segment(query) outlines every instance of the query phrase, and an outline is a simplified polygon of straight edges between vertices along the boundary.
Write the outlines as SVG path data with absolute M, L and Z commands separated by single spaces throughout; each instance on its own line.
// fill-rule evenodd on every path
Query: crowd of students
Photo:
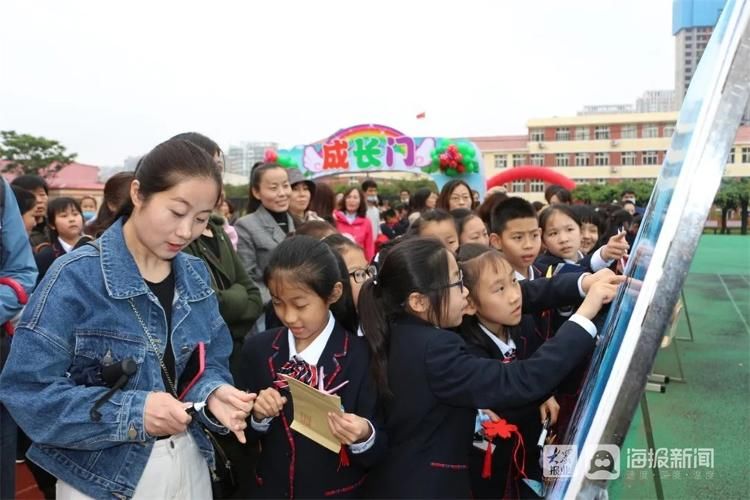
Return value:
M 393 209 L 383 204 L 372 179 L 337 196 L 329 187 L 274 163 L 257 163 L 251 172 L 248 213 L 235 220 L 221 190 L 222 153 L 215 141 L 194 132 L 166 140 L 142 158 L 135 172 L 119 174 L 106 183 L 103 202 L 94 216 L 96 199 L 49 198 L 42 178 L 21 175 L 12 182 L 39 270 L 39 282 L 16 328 L 11 353 L 0 377 L 0 399 L 32 442 L 28 455 L 45 496 L 76 499 L 108 496 L 144 498 L 276 497 L 535 497 L 534 484 L 542 484 L 538 439 L 545 428 L 550 440 L 565 433 L 606 307 L 625 278 L 620 275 L 638 222 L 626 208 L 570 205 L 570 193 L 556 186 L 548 190 L 549 205 L 540 207 L 496 191 L 481 200 L 462 179 L 448 182 L 439 193 L 402 191 Z M 327 426 L 342 448 L 335 454 L 291 428 L 295 410 L 281 373 L 340 397 L 343 411 L 329 413 Z M 115 392 L 106 374 L 127 360 L 137 365 Z

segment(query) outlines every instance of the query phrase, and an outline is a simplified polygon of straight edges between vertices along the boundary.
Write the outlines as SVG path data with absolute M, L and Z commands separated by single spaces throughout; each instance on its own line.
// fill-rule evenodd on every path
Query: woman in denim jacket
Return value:
M 172 139 L 156 147 L 141 160 L 130 189 L 131 204 L 124 208 L 123 215 L 95 243 L 66 254 L 55 262 L 31 298 L 15 333 L 12 352 L 0 378 L 0 399 L 34 443 L 27 457 L 57 477 L 57 498 L 211 498 L 209 467 L 214 467 L 213 450 L 203 428 L 222 433 L 232 432 L 244 443 L 245 420 L 252 408 L 254 396 L 233 388 L 227 360 L 232 348 L 232 339 L 221 317 L 204 263 L 180 251 L 201 234 L 218 199 L 222 181 L 211 157 L 193 143 Z M 93 406 L 108 390 L 101 368 L 131 358 L 138 366 L 125 385 L 93 413 Z M 198 370 L 188 362 L 200 341 L 205 345 L 205 370 L 180 401 L 177 397 Z M 188 403 L 206 402 L 206 408 L 188 413 Z

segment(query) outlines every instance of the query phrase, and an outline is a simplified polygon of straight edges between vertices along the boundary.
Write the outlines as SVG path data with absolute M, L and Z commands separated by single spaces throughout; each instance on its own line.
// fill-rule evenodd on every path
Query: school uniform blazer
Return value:
M 263 281 L 263 273 L 269 261 L 271 252 L 285 239 L 286 235 L 266 208 L 261 205 L 256 211 L 237 220 L 234 226 L 237 232 L 238 237 L 237 252 L 249 277 L 255 282 L 260 290 L 263 303 L 270 301 L 270 295 Z M 287 213 L 288 229 L 290 233 L 296 230 L 292 216 Z
M 404 314 L 395 318 L 391 324 L 388 363 L 388 378 L 393 397 L 383 401 L 384 419 L 389 445 L 387 456 L 368 474 L 366 494 L 374 498 L 465 498 L 470 496 L 468 465 L 476 408 L 509 408 L 522 406 L 545 397 L 567 372 L 594 347 L 595 341 L 581 326 L 571 322 L 553 338 L 540 347 L 532 358 L 523 362 L 504 364 L 496 360 L 479 358 L 469 353 L 463 339 L 455 333 L 437 328 L 411 315 Z
M 376 429 L 375 441 L 371 448 L 359 455 L 347 450 L 350 466 L 340 466 L 340 456 L 290 429 L 293 418 L 293 400 L 286 404 L 282 415 L 273 419 L 267 432 L 261 433 L 251 428 L 249 421 L 246 432 L 249 441 L 259 440 L 262 449 L 257 468 L 257 488 L 255 493 L 259 498 L 306 497 L 320 498 L 334 496 L 345 497 L 360 496 L 360 488 L 364 482 L 367 468 L 384 456 L 386 447 L 386 435 L 374 421 L 376 392 L 369 376 L 369 352 L 364 339 L 350 334 L 337 323 L 319 360 L 318 367 L 323 367 L 325 375 L 325 388 L 332 388 L 348 380 L 347 385 L 337 391 L 346 412 L 354 413 L 371 421 Z M 287 328 L 265 331 L 247 339 L 243 348 L 243 361 L 236 387 L 256 392 L 271 387 L 277 378 L 276 373 L 289 359 L 289 350 Z
M 516 472 L 513 466 L 516 437 L 512 435 L 510 439 L 494 438 L 493 443 L 496 447 L 492 457 L 491 477 L 487 479 L 481 477 L 486 453 L 472 446 L 470 455 L 470 466 L 472 493 L 473 498 L 519 498 L 523 495 L 515 478 Z M 542 429 L 539 407 L 546 397 L 522 407 L 509 409 L 490 408 L 497 414 L 511 424 L 516 425 L 523 438 L 524 453 L 518 455 L 519 460 L 525 456 L 524 470 L 528 478 L 541 481 L 542 473 L 539 463 L 539 451 L 536 444 Z M 533 317 L 525 313 L 519 326 L 511 328 L 509 334 L 516 346 L 516 359 L 512 363 L 530 358 L 543 342 L 538 335 Z M 499 347 L 483 333 L 476 323 L 476 319 L 472 318 L 473 322 L 466 326 L 475 328 L 482 337 L 480 342 L 475 338 L 465 336 L 468 351 L 478 357 L 502 361 L 504 357 Z

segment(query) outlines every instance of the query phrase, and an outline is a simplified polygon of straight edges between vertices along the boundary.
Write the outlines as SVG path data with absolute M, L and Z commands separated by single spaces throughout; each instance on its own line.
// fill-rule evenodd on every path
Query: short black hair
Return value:
M 18 186 L 11 186 L 17 202 L 19 209 L 21 215 L 22 215 L 34 209 L 36 205 L 36 196 L 31 191 L 22 188 Z
M 11 182 L 11 186 L 16 186 L 27 190 L 32 192 L 39 188 L 44 188 L 45 193 L 49 194 L 49 187 L 45 180 L 41 177 L 37 175 L 26 174 L 17 177 Z
M 499 235 L 505 230 L 508 222 L 512 220 L 530 218 L 537 219 L 537 213 L 533 206 L 525 199 L 518 197 L 509 197 L 494 206 L 491 212 L 490 223 L 490 232 Z
M 370 188 L 374 188 L 377 189 L 378 187 L 377 183 L 373 180 L 371 179 L 367 179 L 362 182 L 361 187 L 362 191 L 365 192 Z
M 447 221 L 456 222 L 450 212 L 437 208 L 436 209 L 428 210 L 422 213 L 420 217 L 414 221 L 408 231 L 408 234 L 414 236 L 420 236 L 421 232 L 428 223 L 435 222 L 439 223 L 440 222 Z

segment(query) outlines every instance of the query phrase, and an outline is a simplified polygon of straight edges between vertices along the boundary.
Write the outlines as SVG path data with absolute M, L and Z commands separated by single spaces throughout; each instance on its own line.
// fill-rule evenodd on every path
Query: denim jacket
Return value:
M 20 285 L 28 294 L 32 291 L 36 281 L 37 271 L 32 252 L 15 197 L 8 183 L 0 177 L 0 187 L 3 191 L 3 205 L 0 209 L 0 269 L 0 277 L 10 278 Z M 17 294 L 11 287 L 0 284 L 0 325 L 12 319 L 21 309 Z
M 32 461 L 85 494 L 97 498 L 126 498 L 132 496 L 150 455 L 155 438 L 147 434 L 144 425 L 144 405 L 149 392 L 165 390 L 159 361 L 129 303 L 131 298 L 162 355 L 166 339 L 166 318 L 158 300 L 143 280 L 124 242 L 121 218 L 100 237 L 99 249 L 89 244 L 57 259 L 30 299 L 14 336 L 12 352 L 0 378 L 0 398 L 34 443 L 28 454 Z M 172 342 L 178 379 L 197 343 L 203 340 L 206 348 L 205 372 L 183 400 L 194 402 L 204 401 L 220 385 L 233 383 L 228 367 L 228 358 L 232 348 L 232 338 L 221 316 L 205 264 L 199 259 L 180 252 L 171 263 L 176 283 L 172 317 Z M 131 357 L 139 366 L 125 386 L 100 408 L 101 419 L 95 423 L 89 415 L 94 402 L 106 392 L 107 388 L 82 375 L 110 362 L 116 362 Z M 189 431 L 210 467 L 214 467 L 213 449 L 198 420 L 209 429 L 224 434 L 229 432 L 201 411 L 189 426 Z

